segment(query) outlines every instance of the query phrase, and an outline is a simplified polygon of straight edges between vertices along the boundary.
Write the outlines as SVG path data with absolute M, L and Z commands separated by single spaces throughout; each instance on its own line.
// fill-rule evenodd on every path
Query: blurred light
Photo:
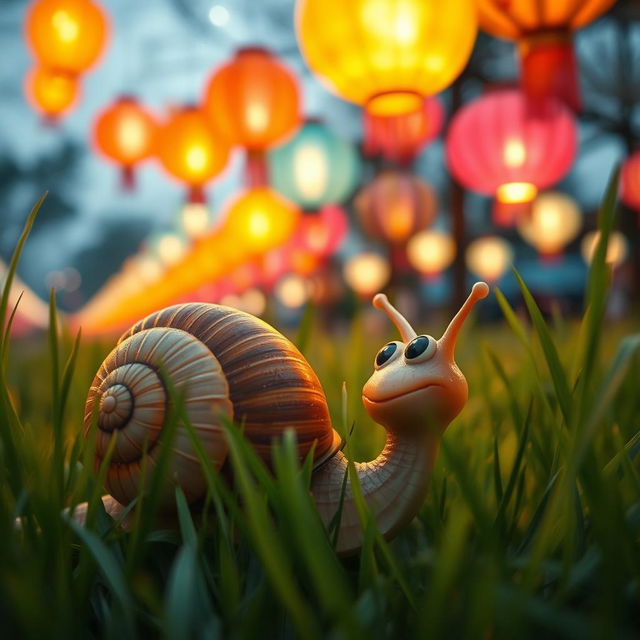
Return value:
M 537 189 L 535 185 L 527 182 L 512 182 L 500 185 L 496 191 L 496 198 L 503 203 L 517 203 L 528 202 L 534 199 L 537 193 Z
M 373 115 L 395 115 L 417 111 L 421 108 L 424 96 L 434 94 L 446 88 L 458 75 L 468 60 L 475 40 L 477 29 L 475 4 L 473 0 L 448 0 L 444 2 L 426 2 L 422 0 L 348 0 L 299 0 L 297 10 L 297 35 L 300 48 L 309 67 L 326 81 L 339 96 L 364 107 Z
M 468 246 L 466 252 L 466 263 L 469 270 L 476 275 L 485 280 L 491 283 L 497 282 L 511 265 L 513 258 L 513 251 L 509 242 L 498 236 L 485 236 L 472 241 Z
M 187 248 L 184 239 L 176 234 L 167 233 L 159 237 L 155 246 L 157 254 L 163 264 L 168 266 L 176 263 L 185 255 Z
M 131 290 L 135 291 L 139 289 L 139 284 L 136 279 L 139 279 L 146 283 L 150 283 L 154 282 L 160 278 L 164 271 L 162 264 L 154 256 L 147 254 L 142 254 L 132 259 L 131 263 L 128 260 L 125 266 L 132 266 L 132 273 L 127 273 L 128 270 L 125 267 L 124 275 L 128 284 L 131 283 Z
M 619 266 L 627 258 L 629 247 L 626 237 L 621 233 L 617 231 L 613 231 L 610 235 L 606 253 L 605 261 L 613 266 L 614 268 Z M 581 243 L 581 253 L 586 263 L 590 264 L 593 258 L 598 241 L 600 237 L 600 231 L 593 231 L 586 234 Z
M 261 316 L 264 312 L 266 308 L 266 296 L 258 289 L 252 288 L 246 291 L 245 291 L 241 298 L 242 309 L 248 313 L 257 316 Z
M 410 262 L 417 271 L 427 276 L 436 275 L 446 269 L 452 262 L 456 254 L 456 244 L 449 233 L 433 230 L 424 230 L 414 235 L 407 244 L 407 255 Z
M 189 238 L 196 238 L 202 236 L 209 226 L 209 220 L 210 214 L 209 210 L 205 204 L 188 202 L 181 208 L 181 219 L 182 227 Z
M 77 102 L 80 91 L 80 84 L 77 76 L 64 72 L 60 72 L 41 67 L 36 67 L 29 71 L 25 79 L 25 92 L 29 101 L 34 108 L 46 116 L 54 119 L 72 108 Z
M 305 304 L 309 297 L 309 291 L 305 280 L 301 277 L 297 275 L 292 274 L 286 276 L 279 281 L 274 292 L 276 297 L 281 304 L 286 307 L 291 309 L 295 309 L 299 308 Z
M 541 254 L 549 256 L 560 253 L 567 244 L 576 237 L 582 225 L 582 217 L 578 207 L 574 200 L 565 194 L 557 192 L 546 192 L 537 197 L 532 205 L 530 215 L 522 217 L 518 225 L 519 231 L 524 239 L 538 250 Z
M 209 12 L 209 20 L 214 26 L 221 27 L 225 26 L 229 21 L 230 14 L 226 7 L 222 5 L 217 4 L 212 6 Z
M 383 257 L 376 253 L 366 252 L 357 255 L 349 259 L 344 266 L 343 273 L 346 283 L 357 293 L 363 297 L 369 297 L 380 291 L 389 281 L 391 274 L 391 270 L 388 261 Z

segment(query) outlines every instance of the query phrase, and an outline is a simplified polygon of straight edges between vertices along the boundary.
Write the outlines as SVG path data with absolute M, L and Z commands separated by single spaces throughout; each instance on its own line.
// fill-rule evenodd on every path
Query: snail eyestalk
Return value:
M 439 342 L 446 353 L 452 359 L 454 358 L 455 346 L 459 332 L 467 317 L 477 301 L 486 297 L 489 293 L 489 286 L 484 282 L 476 282 L 473 286 L 470 294 L 448 326 Z
M 393 323 L 395 324 L 399 331 L 403 342 L 409 342 L 418 336 L 404 316 L 390 303 L 386 295 L 380 293 L 373 297 L 373 306 L 384 311 Z

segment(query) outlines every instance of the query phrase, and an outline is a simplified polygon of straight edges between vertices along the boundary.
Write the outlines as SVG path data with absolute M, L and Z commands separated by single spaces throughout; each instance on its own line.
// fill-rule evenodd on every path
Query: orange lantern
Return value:
M 501 0 L 478 0 L 480 25 L 487 32 L 499 37 L 516 41 L 519 47 L 523 88 L 530 96 L 537 97 L 552 95 L 562 98 L 571 108 L 578 109 L 580 101 L 572 39 L 572 32 L 584 26 L 595 19 L 614 4 L 615 0 L 512 0 L 508 2 Z
M 157 126 L 154 117 L 131 96 L 122 96 L 99 114 L 95 121 L 93 131 L 94 145 L 104 156 L 120 165 L 122 169 L 123 187 L 129 189 L 134 186 L 134 166 L 152 155 L 154 151 L 154 138 Z
M 237 253 L 246 253 L 248 257 L 257 257 L 276 247 L 285 243 L 293 234 L 300 215 L 299 209 L 295 205 L 267 187 L 253 187 L 241 194 L 231 205 L 228 209 L 223 224 L 222 232 Z
M 27 41 L 38 59 L 43 65 L 55 70 L 79 73 L 87 70 L 96 62 L 103 49 L 108 36 L 109 25 L 104 11 L 95 3 L 88 0 L 38 0 L 30 6 L 27 16 L 25 28 Z
M 301 122 L 299 89 L 294 75 L 266 49 L 252 47 L 238 50 L 233 60 L 219 68 L 212 76 L 206 89 L 203 102 L 205 112 L 215 126 L 233 144 L 245 147 L 248 151 L 248 175 L 250 184 L 256 186 L 268 184 L 263 154 L 268 147 L 282 140 L 296 130 Z
M 429 225 L 433 221 L 437 208 L 437 199 L 431 187 L 417 177 L 407 173 L 396 171 L 386 171 L 379 175 L 359 192 L 355 199 L 355 206 L 364 231 L 373 238 L 383 240 L 389 244 L 399 246 L 404 244 L 413 234 Z
M 25 83 L 25 92 L 32 105 L 45 116 L 45 123 L 54 124 L 61 115 L 72 107 L 77 100 L 79 92 L 79 82 L 76 76 L 42 67 L 36 67 L 28 73 Z
M 411 265 L 428 279 L 437 279 L 442 272 L 451 265 L 456 255 L 456 243 L 450 234 L 442 231 L 434 230 L 423 230 L 412 236 L 407 245 L 407 256 Z
M 345 99 L 365 107 L 373 115 L 399 115 L 417 111 L 422 108 L 423 98 L 441 91 L 451 84 L 462 70 L 470 56 L 477 32 L 477 12 L 474 0 L 427 1 L 423 0 L 348 0 L 299 0 L 297 8 L 297 34 L 300 48 L 310 68 L 326 81 L 335 92 Z
M 204 185 L 223 170 L 227 162 L 229 154 L 228 143 L 217 133 L 199 108 L 192 106 L 188 106 L 174 112 L 165 123 L 158 128 L 156 139 L 157 155 L 165 170 L 173 177 L 188 184 L 190 188 L 188 201 L 205 203 Z

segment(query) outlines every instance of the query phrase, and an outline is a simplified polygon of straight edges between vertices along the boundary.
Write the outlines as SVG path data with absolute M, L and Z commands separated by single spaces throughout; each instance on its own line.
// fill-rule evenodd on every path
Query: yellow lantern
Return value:
M 388 261 L 377 253 L 367 252 L 356 255 L 350 259 L 344 264 L 343 274 L 346 282 L 356 293 L 363 297 L 368 298 L 381 290 L 389 281 L 391 274 L 391 270 Z
M 542 256 L 550 257 L 557 256 L 568 243 L 576 237 L 582 225 L 582 218 L 577 205 L 573 199 L 566 195 L 558 192 L 547 192 L 538 196 L 532 204 L 530 215 L 522 218 L 517 226 L 523 238 L 537 249 Z
M 407 256 L 412 266 L 419 272 L 428 277 L 436 276 L 444 270 L 452 263 L 456 253 L 456 245 L 450 234 L 435 230 L 424 230 L 414 235 L 407 244 Z
M 343 98 L 365 107 L 371 114 L 385 116 L 400 115 L 418 111 L 422 108 L 424 96 L 432 95 L 448 87 L 462 70 L 470 55 L 477 33 L 477 13 L 475 0 L 347 0 L 299 0 L 297 7 L 297 36 L 301 50 L 310 68 L 328 83 L 330 87 Z
M 618 267 L 626 258 L 628 254 L 628 243 L 626 237 L 618 231 L 614 231 L 610 235 L 607 248 L 605 260 L 608 263 L 614 268 Z M 586 234 L 581 243 L 581 253 L 586 263 L 591 264 L 600 235 L 600 231 L 593 231 Z
M 274 191 L 266 187 L 255 187 L 247 190 L 239 197 L 233 203 L 229 208 L 226 215 L 223 232 L 230 238 L 231 246 L 236 250 L 244 248 L 250 256 L 260 255 L 271 249 L 283 244 L 290 238 L 294 231 L 299 217 L 299 211 L 297 207 Z
M 509 242 L 498 236 L 485 236 L 472 241 L 467 248 L 466 255 L 466 263 L 469 270 L 482 279 L 490 283 L 494 283 L 498 281 L 511 265 L 513 258 L 513 251 Z

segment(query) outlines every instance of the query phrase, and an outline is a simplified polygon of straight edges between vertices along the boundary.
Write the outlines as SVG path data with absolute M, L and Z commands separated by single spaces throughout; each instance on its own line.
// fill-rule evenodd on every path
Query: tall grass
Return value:
M 506 319 L 499 328 L 468 328 L 460 341 L 458 360 L 470 383 L 470 402 L 446 433 L 428 498 L 417 518 L 397 540 L 385 544 L 361 503 L 365 544 L 358 558 L 338 560 L 307 491 L 312 471 L 308 460 L 299 464 L 293 433 L 273 448 L 273 472 L 269 472 L 234 425 L 227 425 L 233 486 L 202 460 L 209 487 L 204 512 L 192 515 L 181 490 L 176 487 L 177 527 L 163 530 L 156 522 L 159 476 L 148 476 L 145 493 L 137 499 L 129 533 L 118 527 L 102 509 L 100 471 L 93 468 L 80 429 L 86 389 L 108 346 L 81 342 L 59 326 L 52 296 L 50 334 L 40 350 L 18 343 L 10 356 L 8 290 L 23 245 L 41 202 L 33 209 L 11 264 L 0 307 L 6 326 L 0 338 L 0 623 L 3 637 L 128 637 L 159 635 L 172 638 L 223 637 L 483 637 L 634 638 L 640 633 L 640 355 L 640 335 L 610 328 L 605 317 L 609 274 L 603 250 L 614 221 L 616 180 L 612 181 L 600 212 L 601 241 L 589 275 L 584 318 L 548 325 L 523 281 L 518 279 L 529 318 L 525 323 L 498 290 L 494 291 Z M 373 355 L 357 318 L 347 339 L 324 335 L 308 316 L 297 338 L 325 386 L 335 425 L 345 433 L 356 424 L 350 446 L 358 456 L 375 455 L 382 442 L 381 430 L 371 423 L 359 404 L 360 387 L 370 372 Z M 87 499 L 91 503 L 86 527 L 79 527 L 65 510 Z M 169 426 L 188 422 L 177 396 Z

